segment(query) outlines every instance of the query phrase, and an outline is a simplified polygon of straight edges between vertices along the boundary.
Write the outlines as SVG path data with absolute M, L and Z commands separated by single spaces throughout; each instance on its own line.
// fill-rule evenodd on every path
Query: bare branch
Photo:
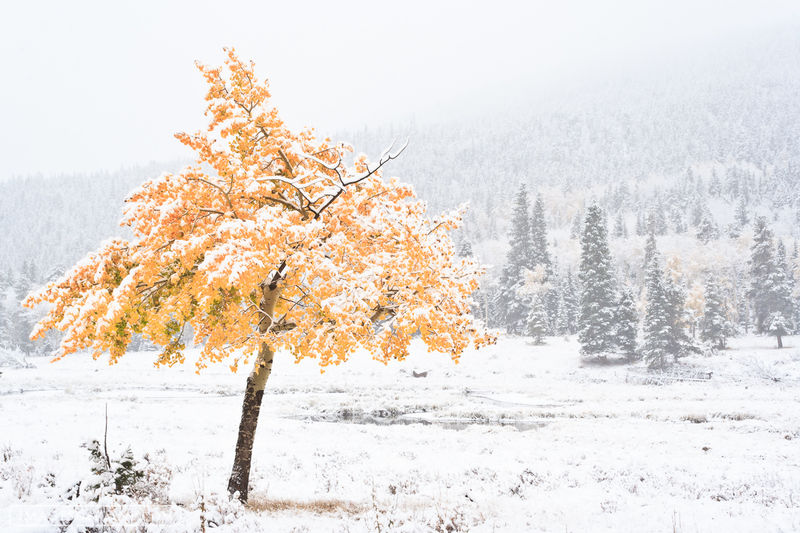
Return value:
M 315 214 L 315 219 L 319 217 L 338 197 L 343 192 L 345 187 L 355 184 L 368 178 L 375 174 L 379 170 L 387 163 L 392 160 L 397 158 L 405 149 L 408 145 L 408 138 L 401 148 L 396 152 L 392 153 L 390 151 L 394 145 L 394 142 L 383 152 L 375 168 L 371 169 L 367 165 L 367 170 L 353 179 L 342 183 L 343 187 L 317 210 L 311 209 Z

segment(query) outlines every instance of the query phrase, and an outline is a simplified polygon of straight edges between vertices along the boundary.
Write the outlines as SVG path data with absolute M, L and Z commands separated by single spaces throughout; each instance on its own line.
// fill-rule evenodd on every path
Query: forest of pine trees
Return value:
M 494 327 L 503 328 L 507 333 L 527 335 L 537 344 L 545 342 L 547 336 L 577 334 L 584 360 L 630 362 L 643 359 L 650 368 L 663 369 L 692 353 L 725 349 L 729 338 L 750 332 L 775 336 L 777 346 L 782 348 L 782 336 L 800 332 L 800 304 L 795 278 L 797 247 L 794 243 L 789 258 L 783 240 L 775 237 L 765 216 L 751 217 L 743 203 L 737 208 L 735 226 L 740 233 L 752 222 L 752 238 L 746 270 L 707 270 L 701 280 L 688 281 L 679 256 L 664 257 L 659 248 L 659 236 L 696 226 L 698 239 L 707 243 L 720 238 L 708 212 L 700 208 L 696 221 L 688 220 L 671 228 L 662 208 L 637 213 L 637 229 L 644 232 L 643 260 L 634 268 L 613 258 L 609 241 L 609 225 L 614 238 L 627 239 L 625 220 L 618 214 L 611 218 L 597 202 L 587 207 L 581 217 L 579 231 L 570 230 L 570 239 L 579 241 L 580 253 L 575 277 L 569 264 L 561 271 L 559 258 L 553 254 L 548 233 L 547 210 L 540 193 L 531 203 L 527 189 L 523 184 L 515 194 L 509 224 L 509 250 L 499 276 L 479 297 L 487 313 L 477 315 Z

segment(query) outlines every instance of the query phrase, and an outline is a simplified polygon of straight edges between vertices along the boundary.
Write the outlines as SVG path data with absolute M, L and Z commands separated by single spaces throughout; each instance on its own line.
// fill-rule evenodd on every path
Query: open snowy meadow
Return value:
M 771 336 L 733 339 L 731 350 L 683 361 L 680 375 L 649 373 L 635 366 L 581 366 L 576 341 L 552 338 L 543 346 L 532 346 L 526 338 L 501 338 L 495 346 L 465 354 L 458 365 L 418 344 L 409 360 L 384 366 L 365 355 L 322 374 L 313 360 L 295 362 L 279 353 L 266 393 L 255 444 L 250 502 L 245 506 L 227 499 L 226 484 L 231 465 L 245 377 L 220 365 L 195 374 L 193 364 L 156 370 L 153 353 L 131 353 L 113 367 L 79 354 L 51 364 L 39 357 L 30 368 L 1 368 L 0 395 L 0 531 L 383 531 L 686 531 L 800 531 L 800 339 L 789 337 L 783 350 L 774 349 Z M 147 469 L 153 492 L 138 498 L 100 495 L 98 504 L 74 493 L 77 481 L 88 486 L 92 465 L 85 441 L 103 441 L 106 405 L 108 410 L 107 447 L 112 460 L 127 450 Z

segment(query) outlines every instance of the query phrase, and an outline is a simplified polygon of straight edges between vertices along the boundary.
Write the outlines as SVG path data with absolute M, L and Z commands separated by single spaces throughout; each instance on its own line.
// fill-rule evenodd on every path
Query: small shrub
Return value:
M 91 476 L 75 485 L 67 496 L 69 499 L 79 496 L 82 490 L 85 496 L 89 499 L 96 502 L 102 494 L 112 493 L 139 499 L 147 499 L 156 502 L 167 502 L 167 489 L 172 476 L 171 470 L 166 466 L 164 461 L 153 461 L 149 455 L 145 455 L 141 460 L 134 457 L 132 450 L 129 446 L 119 459 L 113 459 L 106 455 L 97 440 L 92 440 L 84 445 L 89 451 L 92 463 L 91 470 Z

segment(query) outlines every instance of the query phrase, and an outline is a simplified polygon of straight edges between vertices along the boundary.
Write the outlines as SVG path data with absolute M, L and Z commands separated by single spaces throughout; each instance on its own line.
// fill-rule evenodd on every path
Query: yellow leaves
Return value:
M 164 174 L 141 185 L 127 198 L 123 222 L 134 230 L 134 241 L 111 240 L 25 304 L 52 304 L 35 331 L 37 336 L 54 327 L 65 332 L 60 355 L 91 347 L 97 354 L 108 351 L 114 363 L 125 351 L 134 332 L 164 347 L 155 364 L 168 366 L 184 363 L 185 331 L 194 331 L 194 342 L 203 345 L 196 369 L 225 360 L 234 372 L 267 341 L 274 349 L 288 351 L 297 359 L 316 357 L 321 368 L 345 362 L 355 350 L 368 349 L 380 361 L 406 358 L 412 337 L 419 334 L 430 349 L 448 353 L 455 359 L 471 344 L 480 346 L 494 340 L 470 321 L 469 298 L 482 271 L 474 262 L 457 260 L 447 231 L 459 226 L 462 210 L 428 220 L 423 203 L 415 200 L 413 188 L 394 179 L 382 179 L 376 165 L 360 154 L 348 168 L 342 161 L 351 146 L 315 138 L 312 130 L 289 131 L 269 102 L 269 88 L 254 75 L 253 64 L 240 61 L 230 48 L 223 68 L 197 65 L 208 85 L 207 129 L 193 134 L 179 133 L 176 138 L 196 153 L 197 162 L 176 174 Z M 281 293 L 272 315 L 266 318 L 260 307 L 262 292 L 273 284 Z M 259 323 L 273 324 L 267 332 L 259 332 Z

